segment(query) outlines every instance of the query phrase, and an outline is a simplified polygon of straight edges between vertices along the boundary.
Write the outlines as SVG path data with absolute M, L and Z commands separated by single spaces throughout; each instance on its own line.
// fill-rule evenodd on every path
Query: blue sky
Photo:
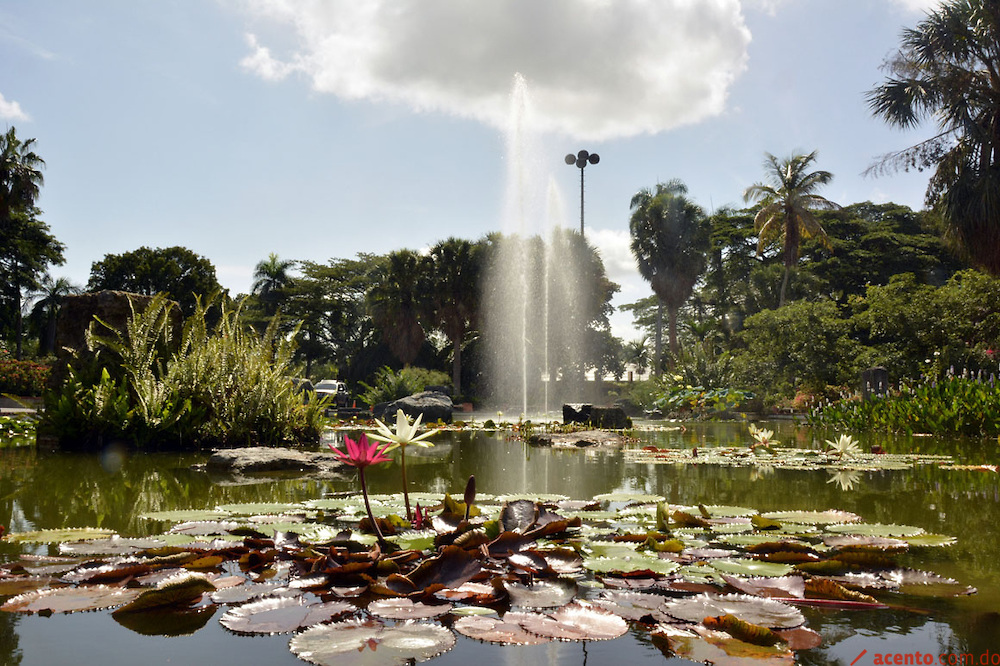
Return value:
M 871 118 L 863 93 L 881 80 L 880 64 L 896 48 L 901 28 L 917 24 L 932 0 L 455 0 L 31 0 L 0 0 L 0 127 L 14 125 L 20 138 L 33 138 L 47 166 L 39 205 L 55 236 L 66 245 L 66 264 L 52 271 L 83 285 L 94 260 L 141 247 L 186 246 L 213 261 L 222 284 L 235 293 L 249 291 L 253 266 L 273 251 L 283 258 L 320 261 L 406 247 L 420 249 L 452 235 L 472 239 L 505 227 L 506 128 L 514 73 L 522 72 L 531 93 L 539 172 L 561 190 L 567 226 L 578 226 L 579 171 L 564 164 L 563 155 L 583 149 L 601 154 L 600 164 L 586 168 L 587 237 L 600 249 L 611 278 L 623 284 L 616 305 L 650 295 L 628 251 L 628 201 L 638 189 L 679 177 L 705 210 L 741 204 L 742 189 L 761 178 L 764 153 L 819 152 L 816 166 L 835 174 L 824 195 L 840 203 L 895 201 L 920 209 L 928 175 L 914 172 L 872 179 L 861 174 L 878 155 L 903 148 L 933 133 L 932 126 L 902 133 Z M 628 315 L 613 318 L 615 333 L 631 339 Z

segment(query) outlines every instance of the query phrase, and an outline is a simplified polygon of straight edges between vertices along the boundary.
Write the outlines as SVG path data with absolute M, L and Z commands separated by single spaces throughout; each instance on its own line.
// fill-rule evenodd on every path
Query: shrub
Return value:
M 50 369 L 44 365 L 29 361 L 19 361 L 11 359 L 0 359 L 0 393 L 4 393 L 24 397 L 36 397 L 41 396 L 44 390 Z
M 372 384 L 361 382 L 364 391 L 360 397 L 370 405 L 393 401 L 422 391 L 428 386 L 451 386 L 451 381 L 446 373 L 439 371 L 422 368 L 411 367 L 403 368 L 397 372 L 386 366 L 382 366 L 376 373 Z

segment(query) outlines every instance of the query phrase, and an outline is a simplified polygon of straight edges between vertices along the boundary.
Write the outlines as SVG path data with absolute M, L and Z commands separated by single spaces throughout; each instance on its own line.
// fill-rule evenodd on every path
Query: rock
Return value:
M 621 434 L 602 430 L 588 430 L 570 433 L 544 433 L 531 435 L 528 440 L 529 444 L 537 446 L 550 446 L 554 448 L 574 448 L 620 446 L 625 443 L 625 439 Z
M 423 415 L 423 423 L 429 423 L 440 421 L 447 423 L 451 423 L 454 406 L 450 397 L 443 393 L 435 391 L 424 391 L 395 401 L 387 405 L 385 415 L 392 419 L 398 409 L 402 409 L 404 413 L 413 420 L 419 415 Z
M 578 423 L 597 428 L 618 430 L 632 428 L 632 422 L 621 406 L 607 407 L 600 407 L 589 404 L 563 404 L 563 424 Z
M 237 475 L 249 473 L 276 472 L 300 472 L 311 476 L 320 475 L 332 475 L 342 471 L 347 467 L 332 452 L 322 451 L 316 452 L 277 447 L 247 447 L 241 448 L 217 450 L 213 452 L 206 465 L 208 472 L 219 472 Z

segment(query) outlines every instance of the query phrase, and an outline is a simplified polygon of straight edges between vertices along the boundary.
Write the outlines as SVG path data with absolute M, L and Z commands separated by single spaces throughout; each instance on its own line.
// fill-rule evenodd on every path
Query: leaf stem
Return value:
M 366 511 L 379 545 L 384 552 L 388 550 L 388 545 L 383 536 L 371 508 L 369 500 L 366 481 L 364 473 L 364 467 L 358 467 L 358 470 Z

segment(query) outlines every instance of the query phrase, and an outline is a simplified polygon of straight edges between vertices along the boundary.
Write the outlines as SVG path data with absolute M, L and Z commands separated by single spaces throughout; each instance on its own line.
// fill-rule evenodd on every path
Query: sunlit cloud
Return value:
M 30 120 L 28 114 L 24 112 L 18 102 L 12 100 L 10 101 L 6 100 L 4 96 L 0 93 L 0 119 L 18 121 L 26 121 Z
M 294 74 L 304 77 L 315 91 L 335 94 L 343 99 L 398 102 L 418 111 L 441 112 L 476 119 L 500 128 L 505 123 L 514 73 L 521 73 L 529 83 L 539 129 L 558 131 L 578 138 L 599 139 L 660 132 L 722 113 L 730 85 L 746 69 L 749 38 L 739 0 L 547 0 L 494 0 L 488 3 L 457 0 L 243 0 L 239 2 L 251 18 L 250 49 L 241 66 L 265 80 L 278 80 Z

